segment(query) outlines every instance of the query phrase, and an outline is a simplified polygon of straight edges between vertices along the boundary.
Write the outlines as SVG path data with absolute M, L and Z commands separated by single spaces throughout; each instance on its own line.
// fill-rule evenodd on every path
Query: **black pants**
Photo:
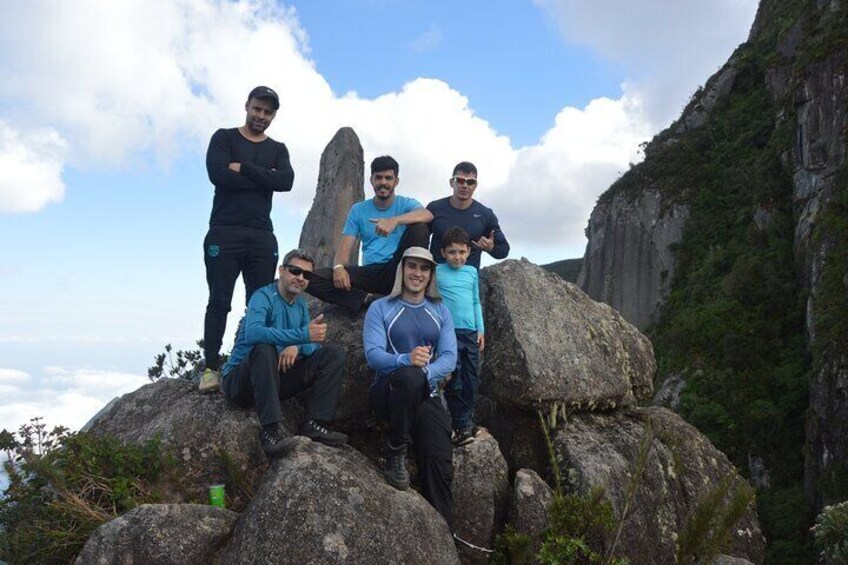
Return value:
M 278 244 L 273 232 L 261 229 L 239 226 L 223 226 L 218 225 L 210 227 L 204 240 L 204 258 L 209 295 L 205 316 L 204 331 L 204 352 L 206 367 L 217 370 L 220 364 L 219 354 L 226 326 L 227 315 L 230 311 L 236 280 L 241 272 L 245 286 L 245 305 L 255 290 L 273 282 L 278 258 Z
M 450 527 L 452 523 L 452 452 L 450 416 L 439 398 L 431 397 L 428 383 L 423 370 L 415 367 L 405 367 L 376 382 L 370 391 L 371 404 L 378 416 L 389 423 L 387 439 L 395 447 L 412 444 L 416 458 L 422 495 L 444 518 Z
M 455 329 L 457 344 L 457 363 L 454 375 L 445 390 L 445 396 L 452 419 L 453 428 L 457 430 L 473 425 L 474 410 L 479 382 L 478 372 L 479 350 L 477 339 L 477 334 L 476 330 Z
M 362 266 L 351 266 L 347 268 L 352 287 L 350 291 L 336 288 L 333 283 L 333 269 L 329 268 L 317 269 L 314 273 L 306 292 L 327 303 L 340 305 L 353 313 L 359 312 L 362 307 L 364 299 L 367 293 L 373 293 L 387 296 L 391 291 L 395 281 L 396 269 L 405 250 L 414 246 L 429 248 L 429 233 L 427 225 L 422 223 L 408 225 L 391 260 L 385 263 Z
M 284 373 L 279 371 L 277 347 L 267 344 L 258 344 L 253 347 L 249 355 L 234 369 L 225 375 L 221 388 L 229 400 L 244 408 L 255 407 L 261 424 L 266 425 L 282 421 L 280 401 L 294 396 L 306 389 L 310 389 L 307 410 L 308 418 L 327 422 L 333 419 L 344 369 L 345 350 L 338 345 L 326 345 L 316 350 L 311 356 L 298 358 L 294 365 Z

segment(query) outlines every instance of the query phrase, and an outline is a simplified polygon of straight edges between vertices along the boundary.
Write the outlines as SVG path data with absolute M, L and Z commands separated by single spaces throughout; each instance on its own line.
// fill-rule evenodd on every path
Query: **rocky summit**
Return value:
M 624 519 L 616 553 L 638 565 L 674 561 L 676 536 L 684 536 L 692 517 L 715 490 L 727 484 L 727 503 L 744 483 L 732 465 L 704 436 L 669 410 L 637 408 L 638 402 L 652 396 L 651 377 L 655 364 L 649 341 L 610 307 L 592 301 L 576 287 L 526 261 L 507 261 L 483 270 L 488 332 L 479 420 L 483 424 L 474 442 L 454 450 L 454 519 L 452 529 L 413 488 L 400 493 L 386 484 L 380 472 L 382 433 L 366 402 L 370 378 L 361 345 L 362 318 L 326 307 L 329 338 L 347 350 L 346 374 L 338 407 L 338 427 L 351 435 L 351 445 L 335 449 L 300 438 L 292 452 L 269 465 L 261 451 L 255 414 L 229 405 L 220 394 L 200 395 L 190 381 L 162 379 L 116 400 L 89 425 L 90 434 L 112 434 L 127 442 L 156 436 L 175 456 L 183 478 L 171 485 L 163 504 L 145 505 L 97 529 L 79 557 L 87 563 L 178 562 L 186 565 L 214 563 L 487 564 L 498 537 L 508 525 L 530 537 L 532 548 L 540 548 L 550 522 L 547 514 L 557 486 L 551 461 L 559 461 L 568 492 L 580 495 L 600 486 L 617 519 Z M 736 532 L 722 550 L 729 556 L 761 563 L 763 542 L 754 508 L 746 505 L 732 525 Z M 226 484 L 230 510 L 196 505 L 207 500 L 206 486 L 215 483 Z M 627 487 L 639 466 L 641 441 L 649 427 L 652 439 L 634 495 L 627 497 Z M 293 430 L 304 413 L 300 401 L 294 398 L 283 405 L 288 428 Z M 540 424 L 540 414 L 547 421 L 549 442 Z

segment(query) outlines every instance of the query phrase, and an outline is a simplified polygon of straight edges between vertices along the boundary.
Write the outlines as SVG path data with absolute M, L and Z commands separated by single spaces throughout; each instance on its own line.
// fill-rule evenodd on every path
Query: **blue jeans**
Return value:
M 452 419 L 452 426 L 456 431 L 473 425 L 473 418 L 479 380 L 478 374 L 479 352 L 477 340 L 477 332 L 473 330 L 456 329 L 457 351 L 457 364 L 453 377 L 445 389 L 445 396 Z

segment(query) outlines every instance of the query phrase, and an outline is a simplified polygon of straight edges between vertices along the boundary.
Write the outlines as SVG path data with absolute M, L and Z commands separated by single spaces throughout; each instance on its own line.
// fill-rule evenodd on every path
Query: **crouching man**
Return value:
M 234 348 L 222 372 L 222 390 L 229 400 L 244 408 L 255 407 L 261 425 L 260 442 L 265 453 L 271 458 L 283 456 L 297 444 L 283 424 L 280 401 L 293 397 L 305 389 L 309 389 L 306 421 L 300 426 L 299 434 L 329 445 L 337 446 L 347 443 L 347 435 L 332 430 L 327 423 L 333 419 L 344 368 L 345 352 L 341 347 L 334 345 L 318 346 L 325 339 L 327 327 L 322 321 L 323 315 L 311 321 L 305 299 L 300 296 L 308 285 L 315 261 L 307 251 L 296 249 L 286 254 L 279 269 L 279 279 L 257 290 L 250 299 L 247 312 L 238 329 Z
M 451 419 L 440 392 L 440 384 L 454 369 L 457 357 L 454 325 L 449 311 L 441 302 L 435 278 L 435 263 L 429 251 L 420 247 L 410 247 L 404 252 L 396 270 L 394 287 L 388 296 L 377 300 L 370 306 L 365 319 L 363 334 L 366 360 L 376 374 L 370 390 L 371 404 L 379 417 L 388 422 L 385 476 L 388 483 L 401 491 L 409 487 L 409 476 L 405 466 L 407 447 L 412 444 L 415 452 L 422 494 L 450 525 L 452 516 L 452 462 Z

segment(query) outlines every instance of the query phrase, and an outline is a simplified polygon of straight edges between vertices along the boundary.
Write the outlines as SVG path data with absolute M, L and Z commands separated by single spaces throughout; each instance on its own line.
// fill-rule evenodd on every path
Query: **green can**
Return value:
M 209 488 L 210 505 L 225 508 L 225 485 L 221 484 L 217 484 L 215 485 L 211 485 Z

